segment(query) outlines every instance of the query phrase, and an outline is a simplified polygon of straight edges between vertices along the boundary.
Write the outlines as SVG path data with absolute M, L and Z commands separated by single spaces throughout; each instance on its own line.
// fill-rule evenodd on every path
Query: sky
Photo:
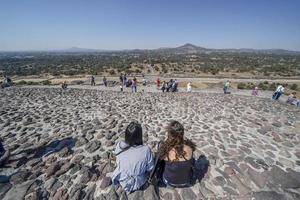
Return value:
M 64 49 L 74 47 L 108 50 L 131 49 L 151 49 L 163 47 L 174 47 L 189 43 L 208 48 L 253 48 L 260 49 L 277 48 L 300 51 L 300 0 L 0 0 L 0 50 L 4 51 L 25 50 L 45 50 Z

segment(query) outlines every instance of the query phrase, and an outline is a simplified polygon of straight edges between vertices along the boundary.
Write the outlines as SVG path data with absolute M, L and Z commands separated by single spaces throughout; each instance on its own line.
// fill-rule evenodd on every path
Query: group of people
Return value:
M 95 78 L 94 76 L 91 76 L 91 86 L 95 86 L 96 85 Z M 108 85 L 107 80 L 108 79 L 104 76 L 102 80 L 103 80 L 103 84 L 106 88 Z
M 162 88 L 161 87 L 162 92 L 178 92 L 178 82 L 175 78 L 174 80 L 172 79 L 171 78 L 169 82 L 163 81 Z
M 120 82 L 120 91 L 123 91 L 123 86 L 127 87 L 131 87 L 132 92 L 135 93 L 137 92 L 137 78 L 135 77 L 132 78 L 134 79 L 128 79 L 126 74 L 122 75 L 124 74 L 120 74 L 120 78 L 119 76 Z
M 209 164 L 205 156 L 201 155 L 199 159 L 195 159 L 193 153 L 196 148 L 196 144 L 190 140 L 184 137 L 184 128 L 182 124 L 177 121 L 172 120 L 166 128 L 167 139 L 164 141 L 158 144 L 158 151 L 155 155 L 151 150 L 150 147 L 143 143 L 143 132 L 141 124 L 135 121 L 130 123 L 125 130 L 125 141 L 117 143 L 115 151 L 117 165 L 112 175 L 112 180 L 115 185 L 120 186 L 127 194 L 140 189 L 149 183 L 151 183 L 157 186 L 168 185 L 174 187 L 188 187 L 195 183 L 197 179 L 201 180 L 206 172 Z

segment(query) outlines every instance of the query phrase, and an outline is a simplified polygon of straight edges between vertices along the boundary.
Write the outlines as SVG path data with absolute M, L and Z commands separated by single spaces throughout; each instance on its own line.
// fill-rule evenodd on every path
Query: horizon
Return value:
M 82 47 L 73 46 L 73 47 L 61 49 L 37 49 L 11 50 L 1 50 L 0 48 L 0 52 L 46 52 L 59 52 L 77 50 L 78 50 L 79 53 L 81 49 L 83 53 L 84 51 L 93 52 L 103 52 L 116 51 L 114 52 L 120 51 L 124 51 L 143 50 L 155 50 L 167 48 L 178 48 L 187 45 L 191 45 L 202 48 L 210 50 L 248 50 L 246 49 L 252 50 L 256 50 L 260 51 L 265 50 L 282 50 L 294 52 L 300 52 L 300 50 L 283 49 L 277 48 L 262 49 L 254 48 L 212 48 L 199 45 L 192 43 L 185 43 L 183 44 L 178 46 L 172 47 L 168 47 L 148 48 L 142 48 L 122 49 L 98 49 Z
M 282 1 L 278 0 L 270 1 L 266 0 L 262 1 L 256 0 L 249 2 L 234 0 L 225 1 L 219 0 L 210 1 L 206 0 L 200 1 L 191 0 L 187 2 L 176 0 L 159 1 L 155 0 L 150 2 L 133 0 L 122 1 L 118 0 L 112 1 L 75 1 L 68 0 L 60 1 L 56 0 L 45 2 L 34 0 L 20 2 L 16 0 L 1 0 L 0 17 L 0 25 L 2 29 L 0 33 L 0 51 L 4 52 L 11 51 L 42 51 L 65 50 L 74 47 L 88 49 L 111 51 L 142 49 L 173 48 L 189 43 L 201 47 L 213 49 L 281 49 L 295 51 L 300 51 L 300 26 L 299 22 L 300 16 L 298 9 L 300 5 L 300 1 L 294 0 Z

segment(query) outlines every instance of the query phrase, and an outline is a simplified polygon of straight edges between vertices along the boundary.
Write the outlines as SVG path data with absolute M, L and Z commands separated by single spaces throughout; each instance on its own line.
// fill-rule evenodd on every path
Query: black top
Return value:
M 5 150 L 0 140 L 0 157 L 4 154 Z
M 194 160 L 192 157 L 190 160 L 180 161 L 165 161 L 165 168 L 163 174 L 163 178 L 167 180 L 168 183 L 176 185 L 182 185 L 191 183 L 193 174 L 193 168 Z

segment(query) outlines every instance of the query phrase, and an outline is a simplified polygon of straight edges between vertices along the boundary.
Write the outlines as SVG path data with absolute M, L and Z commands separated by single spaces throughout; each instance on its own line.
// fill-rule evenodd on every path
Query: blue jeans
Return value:
M 132 86 L 132 92 L 137 92 L 137 86 Z
M 275 100 L 278 100 L 279 98 L 282 94 L 282 92 L 275 92 L 273 96 L 274 101 Z

